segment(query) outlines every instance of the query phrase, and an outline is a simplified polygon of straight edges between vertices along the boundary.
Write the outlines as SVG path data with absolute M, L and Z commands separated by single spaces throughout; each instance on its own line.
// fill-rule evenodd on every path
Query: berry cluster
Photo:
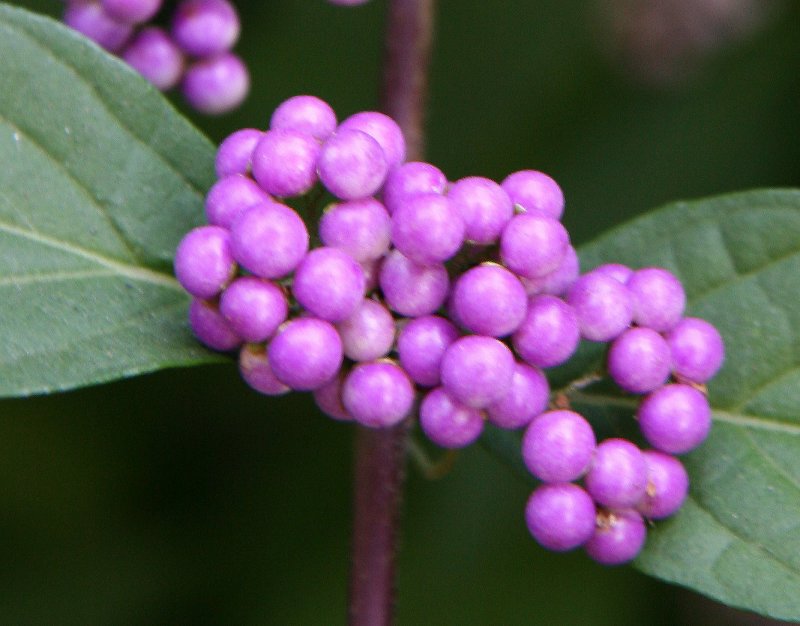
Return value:
M 157 88 L 165 92 L 179 85 L 187 101 L 196 109 L 206 114 L 220 114 L 237 107 L 249 92 L 249 74 L 243 61 L 231 51 L 239 36 L 240 24 L 237 12 L 229 0 L 180 0 L 172 17 L 170 31 L 148 23 L 162 8 L 163 0 L 67 0 L 63 18 L 67 25 L 91 39 L 110 52 L 117 54 Z
M 526 517 L 532 535 L 545 547 L 563 551 L 583 545 L 594 559 L 610 565 L 634 558 L 645 538 L 644 517 L 656 520 L 676 512 L 686 495 L 688 480 L 681 463 L 671 455 L 685 453 L 703 441 L 710 426 L 710 409 L 701 387 L 720 367 L 724 350 L 718 332 L 704 320 L 683 317 L 685 295 L 679 280 L 665 269 L 605 265 L 580 276 L 578 257 L 560 220 L 565 202 L 557 182 L 533 169 L 514 172 L 500 184 L 477 175 L 450 182 L 438 168 L 425 162 L 406 162 L 404 137 L 394 121 L 379 112 L 360 112 L 339 123 L 331 106 L 314 96 L 296 96 L 280 104 L 271 117 L 270 130 L 243 129 L 223 141 L 215 159 L 219 178 L 206 197 L 208 225 L 195 228 L 180 242 L 175 259 L 176 276 L 193 298 L 189 324 L 200 341 L 219 351 L 239 350 L 240 371 L 249 385 L 268 395 L 311 390 L 322 412 L 372 428 L 394 426 L 416 410 L 422 431 L 434 444 L 455 449 L 476 441 L 487 421 L 503 429 L 526 428 L 521 453 L 532 474 L 543 482 L 527 502 Z M 637 414 L 643 436 L 654 449 L 645 451 L 620 438 L 597 443 L 590 423 L 572 410 L 549 410 L 551 390 L 543 369 L 564 364 L 583 340 L 608 343 L 607 373 L 626 392 L 645 395 Z M 319 207 L 326 192 L 335 197 L 310 227 L 290 204 Z

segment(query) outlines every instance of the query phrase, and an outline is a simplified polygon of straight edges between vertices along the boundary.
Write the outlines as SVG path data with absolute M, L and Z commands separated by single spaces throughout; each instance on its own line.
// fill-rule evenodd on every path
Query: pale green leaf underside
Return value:
M 0 348 L 0 396 L 16 396 L 73 388 L 174 365 L 188 365 L 217 359 L 194 343 L 185 325 L 187 299 L 171 274 L 171 260 L 181 235 L 201 221 L 203 194 L 213 180 L 213 146 L 174 111 L 162 97 L 128 67 L 58 23 L 0 3 Z
M 800 191 L 752 191 L 711 199 L 671 205 L 615 229 L 579 250 L 584 271 L 604 262 L 620 262 L 636 267 L 652 265 L 667 267 L 680 276 L 688 292 L 689 313 L 713 321 L 725 337 L 727 358 L 722 370 L 709 387 L 716 422 L 705 445 L 685 458 L 692 482 L 690 500 L 674 519 L 657 523 L 635 565 L 644 572 L 695 589 L 727 603 L 785 619 L 800 619 Z M 573 405 L 587 415 L 614 424 L 632 424 L 636 400 L 590 389 L 573 397 Z M 599 345 L 584 345 L 574 362 L 554 373 L 556 385 L 597 369 L 603 352 Z M 518 464 L 519 449 L 494 431 L 488 445 Z

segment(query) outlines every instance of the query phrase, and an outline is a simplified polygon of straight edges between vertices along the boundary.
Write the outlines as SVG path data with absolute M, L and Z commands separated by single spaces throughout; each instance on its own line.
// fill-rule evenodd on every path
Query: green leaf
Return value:
M 726 603 L 784 619 L 800 620 L 800 192 L 778 190 L 749 192 L 698 201 L 673 204 L 613 230 L 580 250 L 583 271 L 605 262 L 620 262 L 636 267 L 655 265 L 669 268 L 683 280 L 689 299 L 688 313 L 709 320 L 719 328 L 726 342 L 726 365 L 708 386 L 715 422 L 707 442 L 684 459 L 691 478 L 691 496 L 682 511 L 673 518 L 656 524 L 636 565 L 642 572 L 695 589 Z M 570 395 L 575 408 L 611 429 L 632 427 L 636 400 L 601 386 Z M 554 373 L 558 385 L 598 369 L 603 355 L 600 345 L 585 345 L 572 364 Z M 487 435 L 487 446 L 519 467 L 519 444 L 511 445 L 508 434 L 493 431 Z
M 197 364 L 220 359 L 193 342 L 185 322 L 188 300 L 172 276 L 171 259 L 181 235 L 201 221 L 203 193 L 213 181 L 213 146 L 129 67 L 57 22 L 0 3 L 0 347 L 0 396 L 16 396 L 74 388 L 171 366 Z

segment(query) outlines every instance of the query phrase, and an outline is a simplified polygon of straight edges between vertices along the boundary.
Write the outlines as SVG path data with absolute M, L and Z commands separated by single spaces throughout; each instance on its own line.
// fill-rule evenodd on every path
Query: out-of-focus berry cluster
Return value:
M 631 560 L 645 542 L 645 519 L 660 519 L 677 511 L 686 496 L 689 478 L 675 455 L 687 452 L 704 441 L 710 426 L 710 409 L 702 386 L 720 368 L 724 350 L 719 333 L 704 320 L 684 317 L 685 293 L 678 279 L 665 269 L 604 265 L 580 276 L 578 258 L 560 218 L 564 208 L 563 192 L 552 178 L 534 169 L 512 173 L 500 183 L 475 175 L 452 182 L 431 163 L 405 161 L 405 142 L 397 123 L 379 112 L 360 112 L 339 123 L 330 105 L 313 96 L 297 96 L 282 103 L 272 115 L 269 130 L 243 129 L 223 141 L 215 159 L 219 178 L 206 197 L 207 226 L 196 227 L 180 242 L 175 259 L 176 276 L 193 298 L 189 322 L 198 339 L 215 350 L 239 350 L 240 373 L 252 388 L 269 395 L 311 390 L 321 410 L 337 420 L 353 420 L 370 428 L 391 427 L 416 412 L 424 435 L 440 447 L 461 448 L 477 440 L 487 422 L 504 429 L 525 429 L 521 455 L 532 474 L 543 483 L 529 499 L 525 515 L 532 535 L 546 548 L 565 551 L 583 545 L 591 557 L 607 565 Z M 648 451 L 620 438 L 596 442 L 592 427 L 579 413 L 551 405 L 547 369 L 567 362 L 582 340 L 608 343 L 606 370 L 622 391 L 643 396 L 636 415 Z M 317 221 L 308 208 L 324 204 L 325 194 L 333 197 Z
M 162 9 L 163 0 L 66 0 L 63 18 L 67 25 L 91 39 L 110 52 L 118 55 L 161 91 L 166 91 L 179 86 L 186 100 L 196 109 L 207 114 L 221 114 L 240 105 L 249 91 L 249 74 L 243 61 L 231 51 L 239 37 L 240 24 L 237 12 L 229 0 L 181 0 L 175 8 L 169 31 L 149 23 Z

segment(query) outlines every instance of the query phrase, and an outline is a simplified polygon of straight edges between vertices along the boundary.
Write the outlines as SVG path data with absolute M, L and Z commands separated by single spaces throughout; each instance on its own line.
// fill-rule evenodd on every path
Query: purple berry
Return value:
M 222 316 L 214 303 L 199 299 L 193 299 L 189 311 L 189 322 L 192 330 L 197 339 L 210 348 L 220 351 L 229 351 L 239 347 L 242 343 L 241 339 L 230 327 L 227 322 Z
M 312 391 L 313 397 L 318 407 L 324 413 L 335 420 L 344 421 L 352 421 L 353 419 L 346 410 L 342 402 L 342 388 L 345 378 L 345 373 L 341 371 L 337 375 L 328 382 Z
M 513 355 L 506 345 L 494 338 L 476 335 L 459 338 L 449 346 L 442 357 L 441 366 L 441 383 L 455 399 L 474 408 L 484 408 L 502 399 L 511 389 L 515 363 Z
M 526 466 L 534 476 L 546 482 L 557 483 L 573 481 L 579 478 L 589 469 L 596 445 L 594 433 L 589 423 L 580 414 L 566 410 L 557 410 L 543 413 L 531 421 L 523 437 L 522 444 L 522 456 Z
M 247 342 L 264 342 L 271 337 L 288 316 L 288 306 L 286 298 L 281 288 L 266 280 L 252 276 L 243 276 L 234 280 L 220 296 L 220 311 L 234 331 Z
M 343 403 L 349 414 L 362 425 L 373 428 L 390 427 L 402 421 L 411 411 L 414 398 L 414 388 L 404 371 L 392 361 L 379 361 L 359 364 L 350 373 L 343 384 L 342 395 Z
M 529 423 L 546 409 L 549 398 L 549 385 L 546 377 L 539 369 L 520 363 L 515 363 L 510 391 L 500 400 L 490 405 L 486 409 L 489 421 L 502 428 L 511 429 L 521 428 Z
M 447 271 L 443 265 L 422 266 L 412 261 L 397 250 L 391 250 L 385 258 L 381 266 L 379 281 L 386 302 L 390 309 L 405 316 L 414 317 L 431 314 L 445 303 L 449 288 L 449 280 Z
M 554 551 L 567 551 L 579 547 L 589 540 L 595 530 L 595 506 L 589 495 L 579 486 L 568 483 L 542 485 L 537 488 L 528 499 L 525 510 L 526 523 L 531 534 L 541 546 Z
M 456 400 L 441 386 L 427 393 L 421 403 L 419 411 L 419 424 L 426 436 L 434 443 L 445 448 L 462 448 L 474 442 L 481 434 L 484 424 L 484 417 L 482 411 L 465 405 Z
M 522 170 L 511 174 L 500 184 L 512 200 L 515 205 L 520 207 L 526 212 L 538 210 L 557 220 L 562 216 L 564 208 L 564 198 L 563 193 L 559 186 L 552 178 L 541 172 L 533 170 Z
M 481 177 L 467 177 L 453 183 L 447 192 L 447 196 L 456 208 L 465 225 L 465 239 L 474 243 L 484 245 L 495 243 L 499 238 L 502 231 L 514 214 L 514 207 L 510 198 L 500 185 L 489 179 Z
M 336 114 L 329 104 L 317 97 L 310 95 L 299 95 L 287 99 L 278 106 L 273 113 L 270 122 L 270 129 L 276 130 L 280 129 L 296 131 L 311 135 L 320 142 L 324 141 L 336 130 L 337 124 Z
M 395 322 L 390 312 L 380 303 L 371 299 L 364 299 L 352 315 L 336 325 L 343 344 L 344 354 L 349 358 L 355 361 L 373 361 L 385 356 L 391 351 L 395 337 Z
M 636 508 L 641 514 L 650 519 L 661 519 L 671 516 L 680 509 L 688 493 L 689 483 L 688 475 L 682 463 L 674 457 L 656 450 L 647 450 L 643 452 L 647 465 L 647 485 L 644 498 L 639 502 Z
M 573 355 L 579 344 L 580 334 L 577 316 L 574 310 L 562 300 L 554 296 L 540 295 L 529 299 L 526 316 L 512 337 L 512 343 L 517 354 L 529 364 L 544 368 L 551 367 L 564 363 Z
M 182 83 L 182 91 L 186 99 L 194 108 L 203 113 L 214 115 L 225 113 L 235 108 L 241 104 L 249 92 L 250 82 L 249 74 L 245 65 L 239 57 L 231 53 L 223 53 L 217 56 L 205 58 L 194 62 L 186 71 Z
M 387 210 L 390 214 L 401 204 L 414 195 L 429 193 L 441 194 L 445 191 L 448 182 L 446 177 L 440 169 L 426 162 L 408 162 L 390 170 L 382 190 L 382 196 Z
M 528 296 L 543 294 L 561 296 L 565 294 L 578 278 L 580 270 L 578 256 L 574 247 L 570 245 L 558 267 L 550 273 L 538 278 L 520 278 Z
M 711 410 L 705 395 L 691 386 L 682 384 L 669 384 L 655 391 L 646 397 L 639 407 L 637 415 L 642 433 L 647 441 L 656 449 L 672 454 L 682 454 L 695 448 L 706 438 L 711 426 Z
M 591 272 L 580 277 L 570 289 L 567 296 L 567 301 L 576 311 L 582 336 L 591 341 L 605 342 L 613 339 L 623 332 L 631 323 L 633 312 L 633 298 L 625 285 L 602 273 Z
M 724 359 L 724 344 L 721 336 L 713 325 L 702 319 L 689 317 L 684 319 L 668 333 L 667 340 L 671 353 L 674 374 L 678 379 L 698 383 L 704 383 L 714 376 L 721 366 Z
M 252 158 L 255 147 L 264 134 L 260 129 L 246 128 L 234 132 L 223 140 L 218 149 L 215 160 L 216 175 L 221 178 L 235 174 L 247 175 L 251 174 Z
M 663 268 L 646 268 L 635 271 L 628 280 L 626 284 L 633 297 L 634 308 L 633 321 L 640 326 L 647 327 L 659 332 L 665 332 L 671 329 L 681 320 L 686 302 L 686 297 L 682 284 L 673 274 Z
M 593 269 L 591 273 L 603 274 L 612 278 L 623 284 L 626 284 L 628 280 L 633 274 L 634 270 L 625 265 L 616 263 L 610 263 L 601 265 Z
M 391 239 L 396 248 L 411 260 L 424 265 L 433 265 L 444 262 L 454 256 L 461 246 L 464 238 L 464 224 L 452 202 L 445 196 L 437 194 L 417 194 L 396 207 L 391 217 Z
M 240 31 L 239 19 L 235 9 L 227 0 L 181 0 L 175 11 L 172 23 L 172 35 L 179 46 L 188 54 L 195 57 L 208 57 L 229 51 L 237 41 Z
M 336 248 L 320 247 L 309 252 L 296 268 L 292 291 L 299 304 L 317 317 L 332 322 L 340 322 L 352 316 L 360 305 L 364 296 L 365 288 L 365 280 L 360 265 L 346 253 Z
M 263 278 L 273 279 L 282 278 L 294 270 L 308 251 L 309 237 L 303 221 L 296 212 L 286 206 L 275 203 L 264 203 L 246 209 L 234 222 L 231 229 L 231 238 L 233 254 L 242 266 L 254 274 Z
M 87 37 L 110 52 L 119 52 L 130 38 L 133 32 L 132 26 L 113 19 L 103 8 L 100 3 L 92 0 L 70 1 L 66 6 L 63 17 L 64 23 L 71 28 Z
M 338 128 L 339 133 L 349 130 L 357 130 L 367 134 L 377 142 L 385 156 L 387 166 L 391 169 L 402 164 L 405 160 L 406 149 L 405 140 L 398 124 L 390 117 L 382 113 L 370 111 L 363 111 L 355 114 L 342 121 Z
M 473 333 L 497 337 L 502 337 L 510 334 L 519 327 L 526 315 L 527 307 L 527 298 L 524 288 L 518 278 L 502 266 L 491 263 L 475 267 L 462 274 L 454 284 L 451 296 L 455 314 L 460 324 Z
M 373 197 L 330 205 L 325 209 L 319 224 L 320 238 L 325 245 L 342 249 L 358 261 L 362 262 L 380 258 L 389 250 L 391 223 L 389 215 L 383 205 Z
M 459 332 L 451 322 L 441 317 L 432 315 L 415 318 L 407 322 L 398 334 L 397 345 L 397 350 L 400 363 L 408 374 L 412 381 L 424 387 L 433 387 L 440 383 L 440 369 L 442 356 L 446 350 L 459 336 Z
M 564 257 L 569 246 L 569 236 L 563 225 L 555 219 L 539 212 L 532 212 L 514 216 L 506 225 L 500 238 L 500 257 L 508 269 L 523 277 L 534 278 L 544 276 L 557 269 Z
M 313 390 L 320 387 L 334 377 L 342 364 L 343 356 L 341 340 L 335 329 L 329 322 L 311 317 L 306 317 L 291 320 L 280 327 L 277 334 L 268 345 L 267 352 L 270 364 L 277 379 L 294 390 L 303 391 Z
M 647 465 L 643 453 L 632 443 L 624 439 L 615 438 L 602 441 L 596 448 L 592 465 L 585 478 L 586 490 L 599 505 L 615 509 L 633 508 L 643 497 L 647 483 Z
M 240 174 L 233 174 L 220 179 L 213 185 L 206 196 L 205 205 L 207 219 L 209 223 L 227 228 L 231 228 L 234 222 L 244 210 L 256 204 L 271 203 L 273 199 L 259 187 L 252 179 Z
M 102 6 L 109 16 L 120 22 L 128 24 L 139 24 L 150 20 L 159 10 L 162 4 L 162 0 L 99 0 Z
M 666 340 L 657 331 L 644 327 L 634 327 L 627 330 L 613 340 L 608 353 L 607 366 L 611 378 L 623 389 L 629 392 L 638 394 L 650 392 L 664 384 L 669 376 L 671 368 L 670 350 Z
M 646 537 L 646 530 L 644 522 L 640 514 L 633 510 L 600 511 L 597 515 L 596 528 L 594 533 L 585 546 L 588 556 L 598 563 L 605 565 L 618 565 L 629 561 L 636 557 L 644 544 Z
M 180 82 L 184 69 L 184 58 L 182 53 L 165 31 L 156 27 L 148 27 L 141 30 L 125 48 L 121 56 L 125 61 L 158 89 L 162 91 L 168 90 L 174 87 Z
M 353 129 L 338 131 L 329 137 L 322 146 L 317 165 L 320 180 L 330 192 L 341 199 L 350 200 L 365 198 L 376 192 L 384 182 L 388 169 L 386 158 L 379 144 L 371 136 L 358 130 Z
M 270 365 L 265 348 L 259 345 L 246 344 L 240 349 L 239 360 L 239 368 L 241 376 L 250 387 L 263 394 L 272 396 L 283 395 L 291 389 L 279 381 L 275 376 Z
M 253 176 L 262 188 L 269 193 L 279 197 L 288 197 L 302 195 L 309 191 L 317 181 L 316 165 L 320 150 L 320 144 L 312 135 L 298 131 L 280 129 L 267 131 L 256 146 L 252 158 L 252 170 Z
M 237 268 L 232 251 L 230 234 L 226 229 L 216 226 L 201 226 L 192 230 L 183 237 L 176 251 L 174 263 L 175 275 L 186 291 L 197 298 L 209 299 L 217 296 L 234 276 Z

